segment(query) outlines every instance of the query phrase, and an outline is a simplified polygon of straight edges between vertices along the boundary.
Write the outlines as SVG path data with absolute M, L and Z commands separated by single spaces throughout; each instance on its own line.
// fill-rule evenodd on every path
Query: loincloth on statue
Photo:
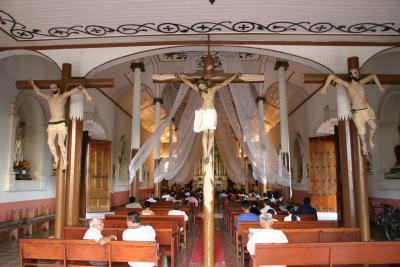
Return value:
M 47 132 L 52 132 L 63 133 L 67 131 L 67 122 L 65 120 L 61 120 L 61 121 L 52 122 L 48 122 L 48 125 Z
M 195 116 L 193 130 L 197 133 L 201 132 L 205 130 L 214 130 L 216 129 L 217 121 L 217 113 L 215 109 L 200 109 L 195 111 Z
M 367 107 L 363 109 L 352 109 L 353 116 L 352 117 L 353 120 L 355 125 L 356 125 L 358 133 L 361 135 L 365 135 L 366 133 L 366 129 L 365 124 L 370 120 L 375 120 L 375 114 L 371 107 L 367 106 L 369 107 Z

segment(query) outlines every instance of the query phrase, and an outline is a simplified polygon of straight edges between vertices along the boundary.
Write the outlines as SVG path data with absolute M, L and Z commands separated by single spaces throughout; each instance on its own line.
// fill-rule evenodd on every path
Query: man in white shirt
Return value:
M 252 257 L 255 252 L 255 244 L 260 243 L 288 243 L 288 240 L 284 233 L 280 230 L 276 230 L 272 228 L 273 220 L 272 215 L 268 213 L 260 214 L 260 224 L 262 229 L 249 229 L 249 240 L 247 244 L 247 249 Z M 272 266 L 274 267 L 280 267 L 282 266 Z M 266 254 L 265 257 L 269 257 Z M 271 265 L 267 267 L 272 267 Z
M 183 215 L 185 219 L 184 219 L 186 223 L 189 219 L 186 213 L 185 212 L 180 210 L 180 206 L 181 206 L 179 202 L 175 202 L 173 205 L 173 210 L 170 210 L 168 213 L 168 215 L 181 215 L 181 216 Z
M 155 239 L 156 235 L 155 231 L 152 226 L 148 225 L 140 225 L 140 215 L 136 212 L 130 212 L 127 218 L 127 225 L 128 229 L 123 232 L 122 237 L 123 241 L 156 241 Z M 127 262 L 132 267 L 152 267 L 156 265 L 156 263 L 150 262 Z
M 135 196 L 134 198 L 133 196 L 129 198 L 129 202 L 130 203 L 126 204 L 126 208 L 142 208 L 141 204 L 137 202 L 136 201 Z
M 89 228 L 85 233 L 84 237 L 82 238 L 85 240 L 93 240 L 97 243 L 101 245 L 103 245 L 107 244 L 113 240 L 117 240 L 117 238 L 115 235 L 111 235 L 104 238 L 101 232 L 102 232 L 104 228 L 104 224 L 102 220 L 94 217 L 90 220 L 89 224 Z M 103 266 L 108 265 L 108 262 L 94 261 L 93 261 L 88 262 L 92 265 L 99 266 Z

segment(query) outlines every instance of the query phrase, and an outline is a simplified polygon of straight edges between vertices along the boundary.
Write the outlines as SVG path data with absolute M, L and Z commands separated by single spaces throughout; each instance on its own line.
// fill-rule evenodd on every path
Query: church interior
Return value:
M 325 2 L 284 0 L 280 1 L 228 1 L 216 0 L 158 1 L 96 1 L 3 0 L 0 6 L 0 245 L 0 266 L 175 266 L 179 267 L 216 266 L 319 265 L 400 264 L 400 44 L 400 1 L 390 0 L 373 2 L 365 0 Z

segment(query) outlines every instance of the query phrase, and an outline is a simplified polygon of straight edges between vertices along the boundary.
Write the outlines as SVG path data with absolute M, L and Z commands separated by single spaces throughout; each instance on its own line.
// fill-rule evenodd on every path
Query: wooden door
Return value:
M 337 188 L 336 151 L 335 136 L 328 136 L 326 137 L 315 137 L 309 139 L 310 149 L 310 177 L 312 197 L 312 205 L 319 211 L 337 212 L 337 206 L 336 196 Z
M 87 212 L 104 212 L 110 210 L 110 191 L 111 181 L 110 177 L 111 151 L 111 141 L 95 140 L 90 140 L 89 145 L 88 171 L 87 180 L 87 193 L 86 197 L 87 207 Z

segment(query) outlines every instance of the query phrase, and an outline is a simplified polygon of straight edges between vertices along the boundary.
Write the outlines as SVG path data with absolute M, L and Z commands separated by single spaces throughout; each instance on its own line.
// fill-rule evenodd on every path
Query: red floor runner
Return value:
M 203 262 L 203 231 L 199 231 L 199 233 L 194 249 L 191 260 L 191 263 L 196 264 L 202 264 Z M 223 264 L 225 263 L 223 247 L 222 246 L 221 237 L 219 233 L 220 232 L 215 231 L 214 236 L 214 259 L 215 263 Z

